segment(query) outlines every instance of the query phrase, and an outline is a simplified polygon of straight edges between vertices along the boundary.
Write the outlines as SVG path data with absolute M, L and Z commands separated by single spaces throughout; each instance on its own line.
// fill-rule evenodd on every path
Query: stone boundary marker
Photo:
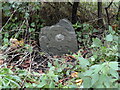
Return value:
M 39 35 L 39 41 L 42 52 L 43 51 L 53 55 L 61 55 L 66 54 L 72 52 L 74 53 L 75 52 L 78 50 L 77 41 L 75 31 L 73 27 L 72 26 L 71 22 L 66 19 L 63 19 L 59 21 L 60 22 L 55 25 L 49 26 L 47 26 L 41 29 L 41 31 Z

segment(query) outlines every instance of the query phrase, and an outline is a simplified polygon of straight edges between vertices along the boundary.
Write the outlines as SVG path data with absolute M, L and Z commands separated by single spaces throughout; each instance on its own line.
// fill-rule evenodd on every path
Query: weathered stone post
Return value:
M 61 55 L 66 54 L 70 52 L 74 52 L 73 53 L 77 51 L 78 49 L 77 45 L 77 41 L 75 31 L 73 27 L 72 26 L 71 22 L 67 21 L 69 20 L 63 19 L 59 21 L 60 22 L 55 25 L 49 26 L 45 26 L 47 27 L 42 28 L 39 36 L 39 41 L 41 48 L 43 51 L 53 55 Z

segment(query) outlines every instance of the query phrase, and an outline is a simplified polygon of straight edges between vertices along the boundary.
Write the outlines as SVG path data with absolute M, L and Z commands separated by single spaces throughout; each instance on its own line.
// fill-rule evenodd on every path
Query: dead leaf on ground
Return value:
M 0 54 L 4 53 L 2 52 L 4 51 L 0 50 Z
M 27 60 L 23 63 L 30 64 L 31 62 L 31 60 Z
M 77 79 L 76 82 L 77 85 L 81 85 L 83 81 L 82 79 Z
M 27 68 L 31 65 L 29 64 L 22 64 L 21 66 L 24 68 Z
M 41 70 L 36 70 L 41 74 L 43 74 L 43 71 Z
M 0 65 L 2 65 L 4 61 L 3 59 L 0 59 Z
M 114 25 L 112 25 L 112 29 L 114 30 L 119 26 L 116 24 Z
M 10 41 L 10 43 L 14 44 L 19 41 L 15 38 L 11 38 Z
M 10 41 L 11 45 L 9 46 L 14 49 L 20 46 L 23 46 L 24 44 L 24 40 L 23 39 L 19 41 L 17 39 L 13 38 L 11 38 Z
M 71 77 L 78 77 L 78 72 L 73 72 L 72 74 L 71 72 Z

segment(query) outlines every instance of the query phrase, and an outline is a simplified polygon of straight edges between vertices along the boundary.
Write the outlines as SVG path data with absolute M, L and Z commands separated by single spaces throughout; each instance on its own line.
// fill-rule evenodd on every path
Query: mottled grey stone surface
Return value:
M 78 50 L 77 43 L 76 35 L 73 27 L 72 26 L 71 22 L 67 21 L 69 20 L 63 19 L 61 20 L 55 25 L 49 26 L 45 26 L 47 27 L 42 28 L 39 36 L 39 40 L 41 48 L 44 52 L 46 52 L 50 54 L 57 55 L 61 55 L 66 54 L 70 52 L 76 52 Z

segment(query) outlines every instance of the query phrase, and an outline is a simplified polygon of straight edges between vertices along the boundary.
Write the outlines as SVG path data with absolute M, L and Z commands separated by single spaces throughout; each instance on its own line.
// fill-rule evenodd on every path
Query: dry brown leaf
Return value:
M 2 54 L 4 52 L 0 50 L 0 54 Z
M 14 49 L 20 46 L 23 46 L 24 44 L 24 40 L 23 39 L 19 41 L 17 39 L 13 38 L 10 39 L 11 46 L 10 47 Z
M 78 77 L 78 72 L 73 72 L 72 74 L 71 72 L 71 77 Z
M 0 59 L 0 65 L 2 65 L 4 61 L 3 59 Z
M 114 30 L 119 26 L 116 24 L 114 25 L 112 25 L 112 29 Z
M 31 60 L 27 60 L 26 59 L 25 64 L 30 64 L 31 62 Z
M 83 81 L 82 79 L 77 79 L 76 82 L 77 85 L 81 85 Z
M 24 40 L 23 39 L 19 41 L 19 45 L 22 46 L 24 45 Z
M 36 70 L 41 74 L 43 74 L 43 71 L 41 70 Z
M 18 40 L 14 38 L 12 38 L 10 39 L 10 43 L 16 44 L 14 43 L 18 42 Z
M 29 64 L 22 64 L 21 66 L 24 68 L 27 68 L 31 65 Z

